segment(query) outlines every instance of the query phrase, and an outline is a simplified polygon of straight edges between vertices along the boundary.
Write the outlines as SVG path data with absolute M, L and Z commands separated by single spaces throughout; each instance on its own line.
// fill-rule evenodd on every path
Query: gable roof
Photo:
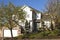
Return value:
M 31 6 L 24 5 L 20 7 L 22 8 L 20 9 L 24 9 L 26 7 L 32 8 L 30 9 L 33 10 L 38 13 L 42 13 L 40 11 L 31 7 Z

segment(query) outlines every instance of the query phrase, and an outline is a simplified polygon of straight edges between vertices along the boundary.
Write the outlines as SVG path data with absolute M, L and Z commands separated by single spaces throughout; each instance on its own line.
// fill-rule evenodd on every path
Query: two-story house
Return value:
M 36 21 L 41 19 L 41 12 L 29 6 L 24 5 L 24 6 L 21 7 L 21 8 L 26 14 L 26 18 L 25 18 L 29 23 L 30 21 L 30 32 L 38 30 L 36 29 L 39 28 L 41 26 L 40 23 L 41 25 L 40 21 L 38 22 Z M 36 25 L 38 24 L 40 25 L 39 26 Z

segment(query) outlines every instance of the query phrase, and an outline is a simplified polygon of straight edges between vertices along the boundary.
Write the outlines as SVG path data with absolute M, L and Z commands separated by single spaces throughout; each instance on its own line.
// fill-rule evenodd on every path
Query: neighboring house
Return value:
M 51 16 L 49 16 L 51 15 L 46 13 L 42 15 L 42 21 L 44 22 L 44 26 L 42 26 L 51 30 L 51 26 L 53 28 L 55 28 L 55 22 Z

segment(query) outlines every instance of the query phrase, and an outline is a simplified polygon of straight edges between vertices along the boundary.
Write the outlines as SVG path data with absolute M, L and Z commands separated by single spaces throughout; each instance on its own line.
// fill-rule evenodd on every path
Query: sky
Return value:
M 2 1 L 5 3 L 3 4 L 8 4 L 9 2 L 9 1 L 13 3 L 15 6 L 19 6 L 26 5 L 31 6 L 31 7 L 43 12 L 43 11 L 45 8 L 47 1 L 47 0 L 0 0 L 0 3 L 2 3 Z

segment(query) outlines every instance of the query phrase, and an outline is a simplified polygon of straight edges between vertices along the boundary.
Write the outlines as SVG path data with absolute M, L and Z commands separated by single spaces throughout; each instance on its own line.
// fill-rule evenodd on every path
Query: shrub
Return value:
M 49 36 L 57 36 L 59 34 L 59 30 L 57 29 L 56 29 L 52 31 L 51 30 Z

